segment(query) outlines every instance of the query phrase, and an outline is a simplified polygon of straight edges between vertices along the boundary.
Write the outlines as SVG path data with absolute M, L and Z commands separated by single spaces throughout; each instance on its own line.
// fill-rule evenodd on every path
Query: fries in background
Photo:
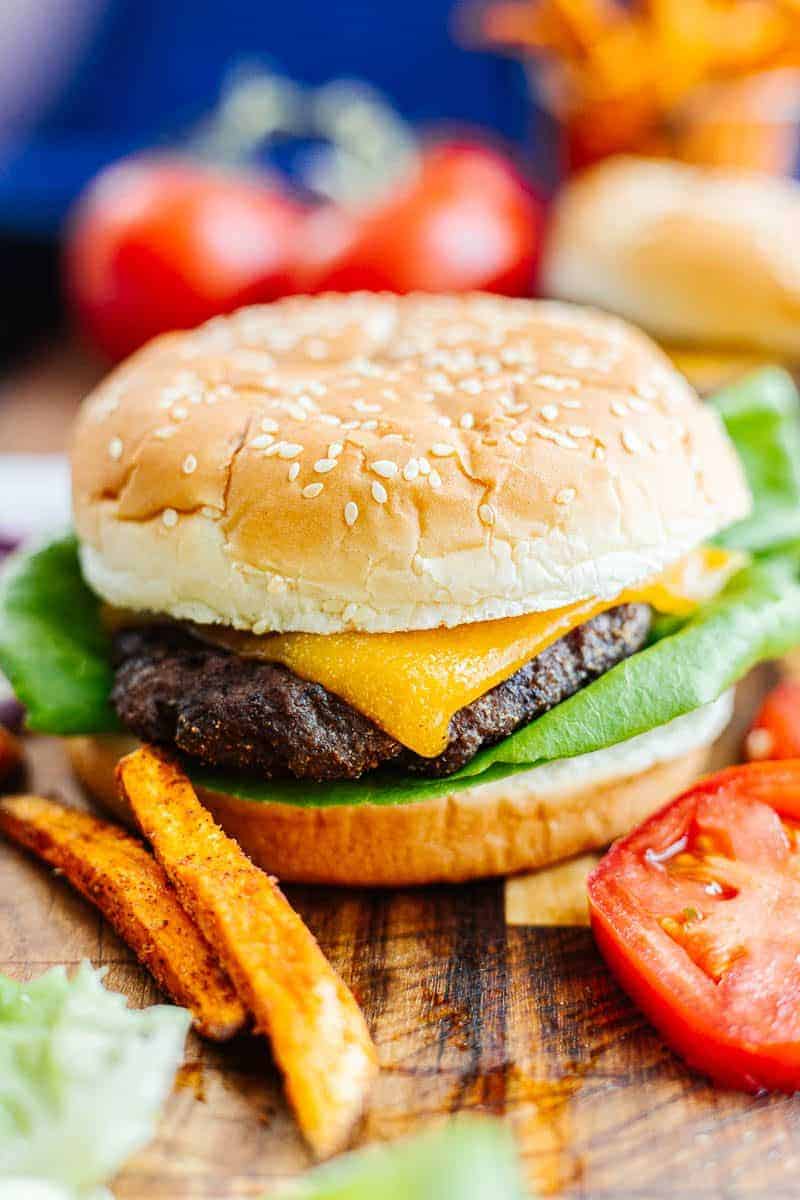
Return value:
M 152 974 L 162 990 L 191 1012 L 195 1029 L 205 1037 L 219 1041 L 232 1037 L 245 1024 L 246 1012 L 208 944 L 182 907 L 161 867 L 141 842 L 119 827 L 62 804 L 36 796 L 22 795 L 0 799 L 0 828 L 11 838 L 60 871 L 72 885 L 97 907 Z
M 702 162 L 772 169 L 786 169 L 785 139 L 775 127 L 781 123 L 786 81 L 732 92 L 733 104 L 724 92 L 747 76 L 800 64 L 800 5 L 797 0 L 502 0 L 484 6 L 470 26 L 484 42 L 520 55 L 536 68 L 536 89 L 566 126 L 571 160 L 575 166 L 618 151 L 665 153 Z M 692 112 L 693 97 L 706 85 L 720 86 L 713 126 L 703 117 L 703 106 Z M 746 140 L 731 134 L 729 121 L 749 130 Z M 695 125 L 696 118 L 705 123 L 699 137 Z
M 23 754 L 21 745 L 17 738 L 2 725 L 0 725 L 0 785 L 22 767 Z
M 370 1084 L 377 1072 L 377 1055 L 363 1017 L 352 994 L 328 962 L 310 931 L 285 899 L 275 881 L 255 866 L 201 805 L 186 775 L 161 752 L 145 747 L 122 759 L 116 771 L 120 789 L 186 908 L 214 948 L 255 1020 L 257 1030 L 268 1035 L 301 1129 L 318 1159 L 344 1148 L 362 1112 Z

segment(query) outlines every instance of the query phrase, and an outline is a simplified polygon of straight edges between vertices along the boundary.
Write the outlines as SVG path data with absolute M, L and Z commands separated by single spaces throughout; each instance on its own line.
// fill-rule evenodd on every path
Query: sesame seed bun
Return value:
M 698 543 L 747 513 L 750 501 L 738 461 L 719 423 L 650 340 L 614 318 L 559 304 L 481 296 L 446 297 L 358 294 L 292 299 L 216 319 L 197 330 L 158 338 L 117 370 L 86 400 L 77 422 L 73 449 L 74 509 L 85 575 L 95 590 L 114 605 L 253 630 L 376 631 L 420 629 L 555 608 L 589 596 L 607 598 L 659 571 Z
M 800 260 L 797 249 L 797 230 L 800 219 L 800 185 L 794 180 L 733 171 L 698 168 L 676 162 L 622 156 L 611 158 L 579 176 L 565 187 L 556 205 L 543 264 L 543 284 L 551 296 L 598 305 L 634 321 L 659 338 L 678 343 L 763 349 L 796 359 L 800 354 Z
M 437 798 L 397 805 L 339 805 L 316 807 L 244 800 L 237 796 L 201 788 L 197 793 L 214 816 L 260 866 L 285 881 L 357 886 L 394 886 L 458 881 L 535 869 L 606 844 L 626 832 L 688 786 L 707 766 L 710 746 L 731 716 L 731 698 L 726 696 L 695 713 L 608 750 L 525 772 L 499 781 Z M 130 823 L 131 815 L 115 788 L 114 769 L 119 758 L 139 744 L 129 737 L 74 737 L 67 743 L 74 770 L 90 792 L 119 818 Z

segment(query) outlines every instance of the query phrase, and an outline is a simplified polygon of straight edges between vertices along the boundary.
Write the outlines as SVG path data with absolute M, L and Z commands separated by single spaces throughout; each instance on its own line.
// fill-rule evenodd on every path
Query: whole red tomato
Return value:
M 271 181 L 209 169 L 176 158 L 154 158 L 125 160 L 103 171 L 79 200 L 68 224 L 65 249 L 66 290 L 82 327 L 95 346 L 113 360 L 126 356 L 154 335 L 172 329 L 191 327 L 214 315 L 253 302 L 271 300 L 288 291 L 303 209 Z
M 308 216 L 295 280 L 300 291 L 387 290 L 397 292 L 486 290 L 508 295 L 527 295 L 533 290 L 544 222 L 544 203 L 504 154 L 479 144 L 450 142 L 433 146 L 424 151 L 416 171 L 379 201 L 363 209 L 347 210 L 325 207 Z

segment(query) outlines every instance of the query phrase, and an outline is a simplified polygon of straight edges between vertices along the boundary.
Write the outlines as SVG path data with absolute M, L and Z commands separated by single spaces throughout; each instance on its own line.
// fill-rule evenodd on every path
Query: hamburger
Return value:
M 75 535 L 24 558 L 8 576 L 1 605 L 0 659 L 29 708 L 30 725 L 69 735 L 74 768 L 93 794 L 120 812 L 112 768 L 137 739 L 167 747 L 182 759 L 204 802 L 258 863 L 283 879 L 372 886 L 448 881 L 526 870 L 610 841 L 690 782 L 731 715 L 730 685 L 750 664 L 800 638 L 799 590 L 786 566 L 746 561 L 740 547 L 754 542 L 751 496 L 740 459 L 721 421 L 645 336 L 615 318 L 563 304 L 485 297 L 356 295 L 293 299 L 220 317 L 196 330 L 159 337 L 120 367 L 87 398 L 78 417 L 71 449 Z

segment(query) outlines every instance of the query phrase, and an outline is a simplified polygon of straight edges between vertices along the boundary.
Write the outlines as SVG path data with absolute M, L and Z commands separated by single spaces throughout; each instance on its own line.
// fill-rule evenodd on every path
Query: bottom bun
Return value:
M 578 780 L 544 792 L 532 782 L 536 769 L 462 792 L 406 804 L 303 807 L 280 803 L 246 801 L 228 794 L 199 788 L 197 793 L 221 825 L 261 867 L 285 881 L 357 886 L 397 886 L 449 882 L 528 871 L 609 843 L 687 787 L 705 769 L 716 730 L 707 743 L 639 771 L 612 778 Z M 117 760 L 138 745 L 132 738 L 106 737 L 70 739 L 69 748 L 75 772 L 96 798 L 127 823 L 132 817 L 115 789 L 114 770 Z

